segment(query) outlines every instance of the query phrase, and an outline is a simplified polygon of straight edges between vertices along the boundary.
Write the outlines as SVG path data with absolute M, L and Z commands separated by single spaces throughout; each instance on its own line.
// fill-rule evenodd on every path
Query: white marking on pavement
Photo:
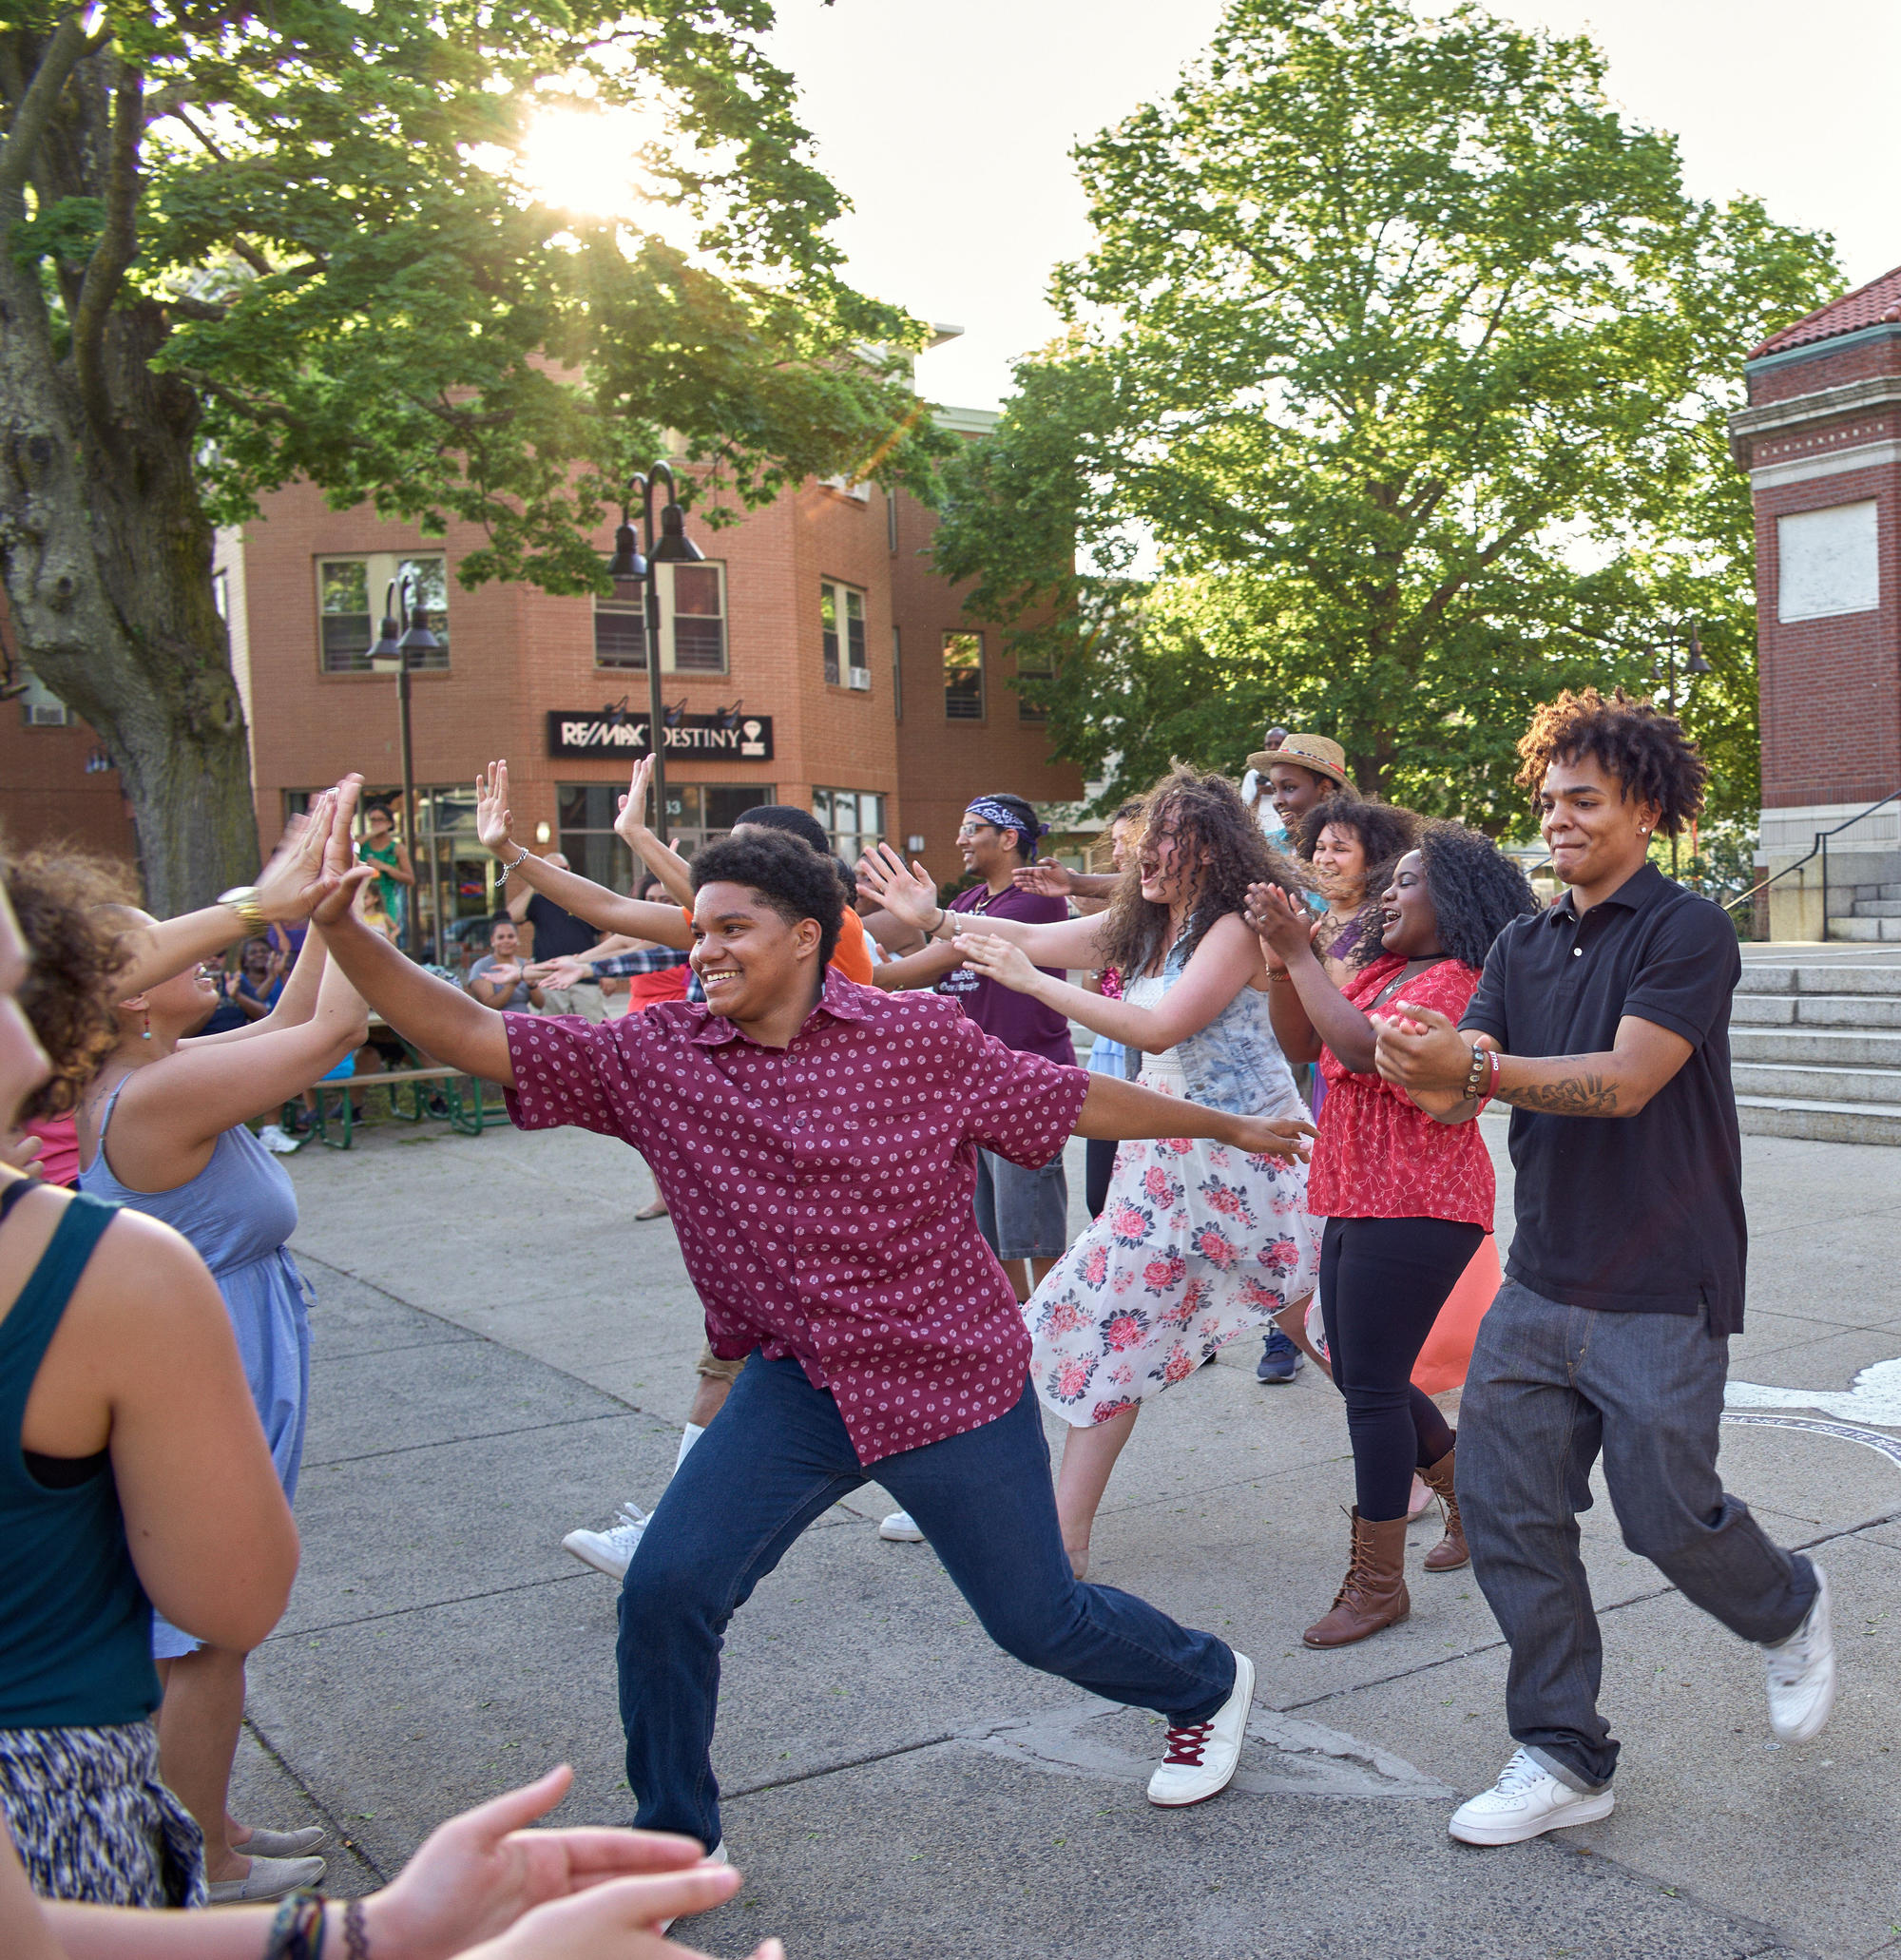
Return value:
M 1726 1412 L 1721 1419 L 1724 1423 L 1739 1426 L 1763 1426 L 1822 1434 L 1863 1444 L 1887 1457 L 1901 1468 L 1901 1441 L 1847 1423 L 1806 1416 L 1748 1412 Z
M 1249 1745 L 1230 1788 L 1251 1794 L 1363 1798 L 1448 1799 L 1457 1793 L 1396 1756 L 1333 1728 L 1256 1705 L 1248 1725 Z M 1098 1777 L 1145 1786 L 1161 1752 L 1162 1732 L 1159 1718 L 1093 1698 L 1084 1703 L 999 1724 L 959 1739 L 970 1746 L 1059 1776 Z
M 1731 1380 L 1726 1386 L 1725 1402 L 1729 1408 L 1812 1408 L 1833 1416 L 1881 1427 L 1901 1428 L 1901 1356 L 1878 1362 L 1858 1372 L 1848 1391 L 1795 1389 Z

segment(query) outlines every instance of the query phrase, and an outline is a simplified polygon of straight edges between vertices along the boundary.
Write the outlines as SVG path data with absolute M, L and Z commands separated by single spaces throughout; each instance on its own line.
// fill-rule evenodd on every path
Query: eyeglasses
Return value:
M 974 825 L 967 824 L 960 828 L 956 835 L 956 841 L 960 842 L 973 840 L 980 832 L 985 830 L 995 831 L 997 826 L 987 822 L 983 822 Z

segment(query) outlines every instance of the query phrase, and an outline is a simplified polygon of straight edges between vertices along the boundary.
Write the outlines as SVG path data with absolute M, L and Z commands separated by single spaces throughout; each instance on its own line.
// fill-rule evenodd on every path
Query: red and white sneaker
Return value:
M 1151 1804 L 1167 1807 L 1191 1805 L 1210 1798 L 1226 1787 L 1236 1773 L 1251 1710 L 1255 1675 L 1252 1661 L 1236 1651 L 1236 1680 L 1230 1697 L 1209 1721 L 1168 1729 L 1168 1752 L 1150 1778 L 1147 1793 Z

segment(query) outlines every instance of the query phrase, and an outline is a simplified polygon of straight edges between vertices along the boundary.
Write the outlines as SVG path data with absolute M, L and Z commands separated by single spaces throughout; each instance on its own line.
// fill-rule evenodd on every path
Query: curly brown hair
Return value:
M 1620 783 L 1624 798 L 1656 804 L 1660 813 L 1658 828 L 1664 836 L 1676 836 L 1702 811 L 1709 768 L 1676 719 L 1647 701 L 1632 700 L 1620 685 L 1607 700 L 1593 686 L 1574 695 L 1568 690 L 1535 711 L 1530 725 L 1516 746 L 1523 762 L 1515 780 L 1536 797 L 1553 762 L 1574 763 L 1586 754 Z
M 1143 845 L 1159 836 L 1173 836 L 1190 864 L 1206 856 L 1181 939 L 1184 958 L 1191 955 L 1214 922 L 1230 913 L 1244 913 L 1246 890 L 1251 883 L 1274 882 L 1293 895 L 1306 884 L 1300 870 L 1270 846 L 1233 784 L 1221 777 L 1179 764 L 1143 797 L 1148 818 Z M 1129 979 L 1143 973 L 1167 951 L 1170 908 L 1143 897 L 1140 853 L 1129 862 L 1104 918 L 1102 958 Z
M 112 915 L 100 909 L 137 902 L 125 866 L 75 847 L 53 847 L 0 857 L 0 874 L 31 956 L 19 1004 L 51 1064 L 51 1075 L 19 1109 L 21 1118 L 46 1118 L 68 1114 L 121 1037 L 113 983 L 126 964 L 127 952 Z

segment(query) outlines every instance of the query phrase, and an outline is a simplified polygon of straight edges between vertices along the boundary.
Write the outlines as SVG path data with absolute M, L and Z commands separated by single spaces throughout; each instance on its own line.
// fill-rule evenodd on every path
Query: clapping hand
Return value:
M 532 1783 L 453 1818 L 430 1835 L 393 1884 L 365 1902 L 370 1950 L 413 1960 L 442 1960 L 475 1950 L 487 1960 L 656 1960 L 683 1950 L 662 1942 L 658 1924 L 679 1914 L 704 1911 L 734 1895 L 741 1879 L 730 1867 L 705 1865 L 701 1845 L 683 1836 L 611 1828 L 528 1829 L 566 1795 L 573 1773 L 564 1764 Z
M 887 843 L 878 844 L 861 859 L 856 873 L 859 891 L 879 902 L 896 917 L 922 932 L 930 930 L 932 922 L 941 923 L 941 910 L 934 885 L 921 863 L 914 862 L 908 870 L 901 856 Z
M 1047 976 L 1040 972 L 1021 948 L 999 935 L 979 930 L 956 934 L 952 942 L 964 958 L 964 964 L 974 971 L 1020 993 L 1032 991 Z
M 507 761 L 493 761 L 475 782 L 477 836 L 483 847 L 499 859 L 515 848 L 510 835 L 511 814 L 509 807 L 509 778 Z
M 1279 886 L 1269 883 L 1254 883 L 1247 890 L 1245 918 L 1275 964 L 1284 966 L 1288 959 L 1310 948 L 1315 921 L 1304 906 L 1298 905 Z
M 1073 885 L 1068 869 L 1056 861 L 1040 861 L 1016 867 L 1012 873 L 1013 882 L 1021 889 L 1040 896 L 1052 897 L 1066 897 L 1073 892 Z

